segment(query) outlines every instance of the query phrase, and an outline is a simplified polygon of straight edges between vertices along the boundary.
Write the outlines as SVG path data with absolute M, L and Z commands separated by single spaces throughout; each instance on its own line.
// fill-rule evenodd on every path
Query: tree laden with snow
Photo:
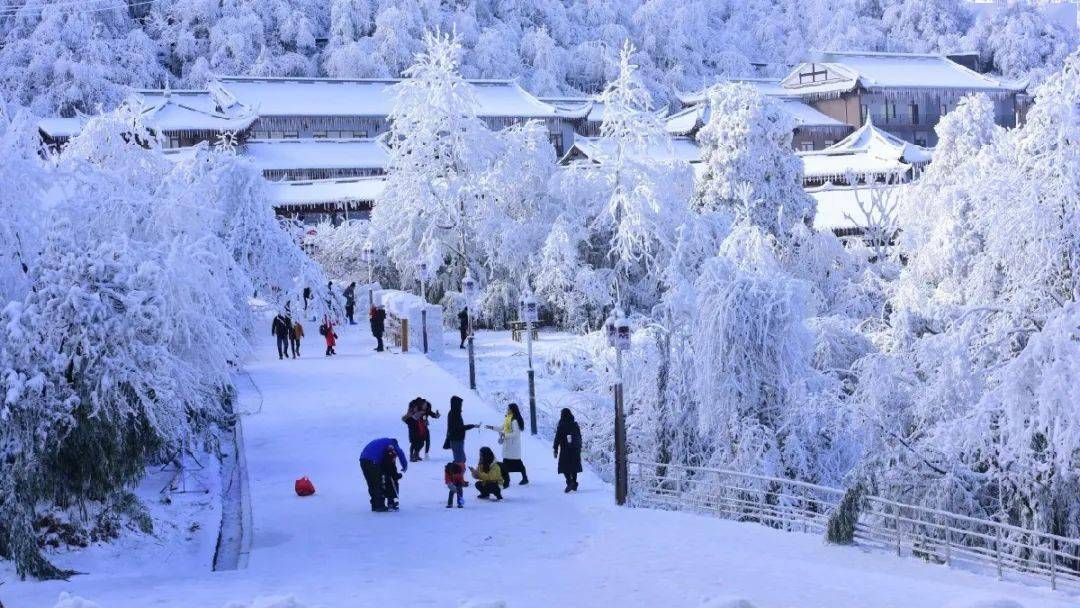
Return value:
M 455 35 L 436 33 L 425 36 L 426 49 L 406 72 L 406 80 L 394 86 L 394 104 L 389 116 L 391 126 L 388 138 L 390 145 L 387 186 L 372 214 L 372 230 L 407 285 L 416 281 L 418 263 L 423 262 L 433 269 L 446 269 L 440 275 L 443 289 L 451 289 L 459 283 L 471 258 L 477 237 L 472 222 L 484 200 L 483 175 L 493 161 L 494 137 L 476 113 L 478 103 L 470 86 L 458 72 L 460 45 Z
M 781 240 L 788 239 L 796 225 L 811 223 L 815 212 L 813 200 L 802 190 L 802 164 L 792 151 L 793 118 L 773 99 L 764 97 L 751 86 L 743 83 L 725 83 L 709 90 L 710 118 L 699 134 L 704 172 L 698 182 L 695 199 L 698 206 L 705 210 L 725 209 L 731 211 L 737 218 L 762 228 Z

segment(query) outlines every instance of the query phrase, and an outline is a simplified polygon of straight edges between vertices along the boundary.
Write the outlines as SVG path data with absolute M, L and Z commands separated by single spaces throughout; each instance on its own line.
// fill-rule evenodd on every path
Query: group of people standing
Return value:
M 448 491 L 446 508 L 464 508 L 464 489 L 471 484 L 466 479 L 466 470 L 470 474 L 480 499 L 503 500 L 502 492 L 511 485 L 510 473 L 521 473 L 520 485 L 530 484 L 522 455 L 522 435 L 524 431 L 524 421 L 517 403 L 509 403 L 501 425 L 465 424 L 462 397 L 452 396 L 447 417 L 447 432 L 443 448 L 452 452 L 451 461 L 445 465 L 443 481 Z M 425 399 L 418 397 L 409 402 L 407 413 L 401 418 L 408 428 L 410 453 L 408 461 L 395 438 L 379 438 L 367 444 L 361 455 L 361 465 L 368 487 L 373 512 L 397 510 L 398 482 L 401 478 L 397 465 L 405 472 L 409 462 L 420 462 L 430 455 L 430 420 L 440 418 L 441 414 Z M 578 490 L 577 474 L 581 472 L 581 433 L 571 411 L 563 408 L 553 444 L 554 456 L 558 461 L 558 472 L 566 478 L 565 493 Z M 502 460 L 498 461 L 492 448 L 488 446 L 480 447 L 477 467 L 468 466 L 465 448 L 466 432 L 483 427 L 499 432 L 498 442 L 502 447 Z

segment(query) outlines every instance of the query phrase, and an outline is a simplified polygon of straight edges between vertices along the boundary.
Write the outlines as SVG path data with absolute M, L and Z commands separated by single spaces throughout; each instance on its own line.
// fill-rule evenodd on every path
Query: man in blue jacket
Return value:
M 398 509 L 397 492 L 397 482 L 402 476 L 397 470 L 395 460 L 400 461 L 403 472 L 407 470 L 407 459 L 395 438 L 379 438 L 368 443 L 362 451 L 360 459 L 361 467 L 368 486 L 372 511 L 377 512 L 395 511 Z

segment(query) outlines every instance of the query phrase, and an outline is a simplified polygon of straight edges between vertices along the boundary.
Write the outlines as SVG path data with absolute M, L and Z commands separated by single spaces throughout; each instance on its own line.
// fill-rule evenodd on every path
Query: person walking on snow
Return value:
M 502 453 L 503 457 L 501 465 L 503 484 L 503 488 L 510 487 L 510 472 L 519 472 L 523 475 L 519 485 L 525 485 L 529 483 L 525 466 L 522 460 L 521 451 L 521 439 L 524 423 L 518 406 L 515 402 L 508 405 L 506 416 L 501 427 L 487 427 L 500 433 L 499 441 L 502 446 Z
M 451 397 L 450 410 L 448 415 L 446 440 L 443 447 L 453 451 L 453 462 L 464 464 L 466 460 L 466 455 L 464 445 L 465 436 L 466 432 L 479 426 L 475 424 L 464 425 L 462 411 L 463 399 L 456 395 Z
M 368 487 L 372 512 L 382 512 L 399 509 L 398 500 L 397 484 L 402 475 L 396 470 L 396 461 L 401 463 L 402 472 L 407 471 L 408 463 L 396 439 L 390 438 L 380 438 L 371 441 L 363 449 L 360 458 L 361 469 Z
M 463 489 L 469 485 L 465 479 L 462 465 L 450 461 L 444 468 L 444 481 L 449 491 L 446 508 L 452 508 L 454 498 L 456 495 L 458 508 L 463 508 L 464 504 Z
M 345 310 L 346 316 L 350 325 L 355 325 L 354 315 L 355 307 L 355 296 L 356 282 L 354 281 L 344 290 L 343 294 L 345 298 Z
M 468 336 L 469 324 L 469 315 L 468 308 L 464 307 L 458 314 L 459 322 L 460 344 L 459 349 L 465 349 L 465 342 Z
M 300 342 L 304 337 L 304 332 L 303 327 L 299 321 L 293 321 L 292 328 L 290 335 L 290 343 L 292 351 L 292 358 L 299 358 Z
M 493 496 L 496 501 L 502 500 L 501 487 L 503 477 L 499 463 L 495 462 L 494 452 L 490 448 L 485 446 L 480 450 L 478 467 L 470 467 L 470 472 L 477 481 L 476 486 L 479 493 L 478 498 L 485 499 Z
M 273 320 L 272 325 L 272 334 L 276 339 L 276 343 L 279 356 L 279 360 L 288 357 L 289 342 L 289 338 L 291 334 L 292 325 L 291 318 L 279 313 Z
M 581 460 L 581 435 L 579 426 L 576 422 L 571 411 L 567 408 L 563 408 L 557 428 L 553 445 L 554 455 L 558 460 L 558 472 L 566 478 L 566 487 L 565 492 L 577 491 L 578 487 L 577 475 L 582 471 Z
M 320 333 L 324 336 L 326 343 L 326 356 L 337 355 L 335 350 L 337 335 L 334 330 L 334 325 L 329 316 L 328 315 L 324 317 L 324 321 L 320 329 Z
M 376 307 L 372 307 L 370 314 L 370 324 L 372 335 L 377 339 L 377 344 L 375 351 L 380 352 L 384 351 L 383 337 L 385 326 L 386 313 L 384 305 L 380 304 Z

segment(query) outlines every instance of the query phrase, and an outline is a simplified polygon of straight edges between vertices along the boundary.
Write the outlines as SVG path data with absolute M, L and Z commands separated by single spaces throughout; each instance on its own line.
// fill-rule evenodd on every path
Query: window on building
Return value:
M 169 148 L 177 148 L 181 147 L 181 144 L 179 136 L 169 136 L 167 146 Z
M 924 132 L 916 132 L 915 137 L 914 143 L 919 146 L 926 147 L 927 143 L 927 134 Z
M 327 138 L 328 132 L 326 131 L 314 131 L 312 137 L 315 139 L 323 139 Z
M 814 151 L 814 146 L 812 141 L 804 141 L 799 143 L 799 147 L 800 151 Z
M 833 140 L 825 140 L 824 142 L 824 146 L 827 147 L 831 146 L 835 144 L 835 141 Z
M 270 131 L 269 133 L 270 137 L 268 138 L 273 139 L 279 139 L 283 138 L 283 132 L 281 131 Z
M 285 131 L 283 134 L 283 138 L 288 139 L 298 139 L 299 135 L 300 134 L 296 131 Z
M 919 116 L 919 107 L 916 103 L 912 103 L 910 106 L 911 115 L 912 119 L 912 124 L 919 124 L 920 121 Z
M 355 138 L 366 138 L 368 134 L 367 135 L 367 131 L 353 131 L 352 136 Z
M 943 103 L 940 106 L 939 111 L 940 115 L 944 116 L 948 112 L 948 108 L 947 104 Z
M 869 109 L 866 104 L 862 104 L 860 107 L 861 122 L 864 123 L 866 122 L 869 115 Z
M 827 71 L 823 66 L 819 66 L 816 64 L 810 63 L 805 70 L 800 72 L 799 77 L 800 84 L 817 82 L 827 80 Z

